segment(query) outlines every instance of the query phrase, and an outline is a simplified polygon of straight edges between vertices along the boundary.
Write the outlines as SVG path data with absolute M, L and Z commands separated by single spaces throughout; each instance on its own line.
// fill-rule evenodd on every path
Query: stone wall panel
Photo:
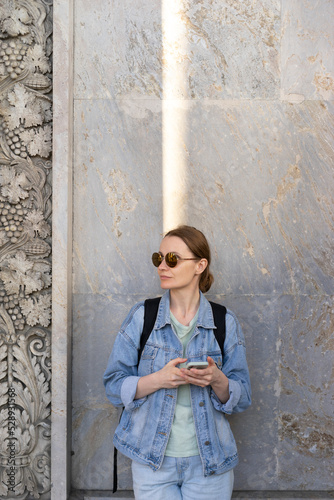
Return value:
M 306 0 L 282 0 L 282 33 L 281 54 L 282 76 L 282 98 L 299 102 L 305 99 L 324 100 L 333 100 L 334 94 L 334 66 L 333 57 L 334 35 L 332 27 L 332 21 L 334 14 L 334 4 L 329 0 L 322 0 L 315 2 L 310 2 Z
M 219 103 L 206 101 L 206 103 L 189 103 L 187 118 L 189 125 L 188 137 L 185 141 L 189 159 L 188 192 L 188 221 L 196 221 L 209 235 L 215 250 L 217 280 L 213 288 L 218 294 L 222 285 L 226 293 L 240 294 L 277 293 L 308 294 L 331 294 L 333 283 L 331 222 L 333 212 L 332 183 L 333 133 L 333 111 L 330 103 L 324 106 L 317 102 L 308 102 L 297 105 L 273 102 Z M 212 213 L 216 219 L 212 225 Z
M 79 130 L 75 139 L 74 206 L 75 216 L 74 236 L 75 290 L 108 295 L 131 289 L 131 293 L 141 292 L 144 286 L 148 291 L 153 282 L 149 277 L 152 265 L 148 256 L 154 241 L 157 249 L 162 231 L 160 218 L 162 181 L 161 162 L 161 103 L 144 102 L 136 103 L 125 101 L 118 102 L 102 101 L 77 101 L 75 115 L 83 124 L 83 128 Z M 95 243 L 94 248 L 85 244 L 93 235 Z M 129 239 L 135 243 L 134 247 L 128 244 Z M 152 241 L 152 233 L 157 233 Z
M 86 0 L 78 2 L 76 21 L 76 32 L 80 43 L 76 45 L 76 66 L 75 93 L 77 98 L 141 98 L 160 99 L 169 88 L 168 81 L 174 81 L 176 72 L 181 76 L 181 87 L 169 94 L 175 98 L 188 99 L 215 98 L 219 99 L 242 98 L 279 98 L 280 73 L 279 68 L 280 18 L 280 3 L 276 0 L 234 2 L 230 0 L 223 4 L 217 0 L 208 2 L 173 1 L 167 3 L 155 1 L 131 2 L 112 2 L 104 15 L 105 5 L 98 2 L 91 3 Z
M 279 411 L 279 445 L 278 449 L 279 471 L 279 480 L 293 490 L 331 490 L 333 483 L 333 449 L 334 437 L 332 421 L 333 412 L 332 399 L 332 374 L 334 345 L 332 336 L 328 333 L 333 331 L 333 297 L 320 295 L 313 297 L 297 296 L 299 297 L 283 296 L 279 310 L 280 326 L 279 340 L 280 344 L 279 355 L 280 388 Z

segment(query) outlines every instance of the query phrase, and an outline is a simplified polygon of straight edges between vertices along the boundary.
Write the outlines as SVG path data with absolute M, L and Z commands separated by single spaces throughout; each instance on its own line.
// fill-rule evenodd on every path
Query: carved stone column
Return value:
M 50 369 L 51 277 L 51 128 L 52 122 L 51 76 L 52 32 L 52 18 L 51 1 L 41 0 L 4 0 L 0 5 L 0 477 L 0 498 L 50 498 L 50 406 L 51 402 L 50 387 L 51 374 Z

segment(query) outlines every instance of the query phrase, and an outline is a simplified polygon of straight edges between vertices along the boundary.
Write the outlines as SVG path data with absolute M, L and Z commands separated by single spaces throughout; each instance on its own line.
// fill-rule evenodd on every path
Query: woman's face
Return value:
M 206 267 L 207 263 L 206 259 L 200 259 L 196 260 L 178 260 L 176 267 L 172 268 L 168 267 L 164 259 L 158 268 L 158 273 L 160 278 L 161 288 L 170 290 L 191 289 L 198 288 L 199 284 L 200 275 Z M 182 259 L 193 258 L 195 257 L 181 238 L 173 236 L 163 238 L 159 251 L 163 257 L 168 253 L 172 252 L 178 257 Z

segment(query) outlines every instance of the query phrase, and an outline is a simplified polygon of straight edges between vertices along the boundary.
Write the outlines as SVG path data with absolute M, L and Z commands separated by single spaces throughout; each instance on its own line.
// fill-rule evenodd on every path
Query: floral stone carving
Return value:
M 51 374 L 50 367 L 51 277 L 50 217 L 51 213 L 51 162 L 52 102 L 51 95 L 52 11 L 51 0 L 2 0 L 0 4 L 0 499 L 15 499 L 50 498 L 50 382 Z

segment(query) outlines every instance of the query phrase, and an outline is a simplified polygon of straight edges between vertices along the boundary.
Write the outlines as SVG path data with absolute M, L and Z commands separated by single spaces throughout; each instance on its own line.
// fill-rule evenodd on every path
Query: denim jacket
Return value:
M 125 407 L 114 436 L 114 445 L 123 454 L 136 461 L 148 465 L 154 470 L 159 469 L 162 463 L 173 420 L 178 389 L 161 389 L 141 399 L 134 399 L 139 378 L 162 369 L 170 360 L 183 356 L 182 344 L 172 327 L 170 317 L 170 299 L 168 290 L 161 299 L 154 328 L 145 346 L 138 366 L 138 352 L 144 317 L 144 303 L 140 302 L 133 307 L 122 325 L 115 342 L 103 380 L 108 398 L 115 407 Z M 230 310 L 226 313 L 226 336 L 223 356 L 213 333 L 215 326 L 211 307 L 205 296 L 201 294 L 198 318 L 195 330 L 188 344 L 186 355 L 188 361 L 205 361 L 210 355 L 229 380 L 229 399 L 224 405 L 218 398 L 210 386 L 203 388 L 190 384 L 192 407 L 199 451 L 205 476 L 226 472 L 237 465 L 238 459 L 236 444 L 226 416 L 246 409 L 251 404 L 251 394 L 249 374 L 245 354 L 245 342 L 238 320 Z

